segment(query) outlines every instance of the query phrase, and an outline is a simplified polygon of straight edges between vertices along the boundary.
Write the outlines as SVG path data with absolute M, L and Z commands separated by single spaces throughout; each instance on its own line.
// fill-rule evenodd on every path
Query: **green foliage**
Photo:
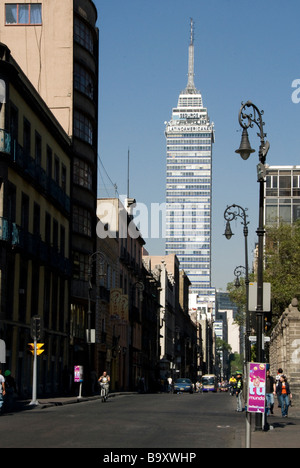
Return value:
M 272 304 L 273 316 L 273 321 L 277 322 L 278 319 L 291 302 L 294 297 L 300 297 L 300 223 L 298 222 L 292 225 L 288 224 L 282 224 L 278 227 L 268 228 L 266 235 L 265 263 L 264 282 L 271 283 Z
M 235 322 L 240 326 L 245 326 L 246 314 L 246 287 L 244 278 L 240 278 L 240 287 L 237 288 L 235 285 L 235 282 L 228 283 L 227 288 L 229 295 L 230 299 L 238 308 L 238 313 L 235 318 Z M 253 279 L 253 274 L 249 275 L 249 280 L 252 281 Z
M 229 364 L 230 369 L 230 373 L 231 375 L 236 373 L 238 371 L 242 371 L 243 373 L 243 369 L 244 363 L 243 356 L 237 353 L 233 353 L 235 354 L 231 354 Z
M 277 323 L 279 318 L 291 302 L 295 296 L 300 300 L 300 221 L 292 225 L 288 224 L 281 224 L 277 227 L 268 227 L 266 230 L 266 236 L 265 259 L 264 282 L 271 283 L 272 310 L 273 314 L 273 326 Z M 228 284 L 227 288 L 230 298 L 238 307 L 239 313 L 235 321 L 240 325 L 245 325 L 246 295 L 245 280 L 240 278 L 241 288 L 236 288 L 234 282 Z M 250 281 L 256 281 L 254 274 L 250 275 Z
M 231 347 L 228 343 L 221 339 L 217 337 L 216 340 L 216 347 L 217 351 L 224 351 L 231 352 L 232 348 Z

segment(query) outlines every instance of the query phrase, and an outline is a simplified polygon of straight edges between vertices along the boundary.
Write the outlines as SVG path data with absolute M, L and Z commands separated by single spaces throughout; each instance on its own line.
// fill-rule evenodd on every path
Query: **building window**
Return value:
M 85 141 L 91 145 L 93 144 L 93 129 L 92 124 L 88 118 L 79 112 L 75 110 L 74 119 L 74 134 L 79 138 Z
M 279 196 L 290 197 L 291 195 L 291 175 L 280 175 L 279 182 Z
M 74 68 L 74 84 L 75 88 L 86 95 L 91 99 L 93 99 L 94 95 L 94 87 L 93 80 L 91 74 L 78 64 L 75 63 Z
M 42 4 L 5 4 L 6 21 L 6 25 L 42 25 Z
M 93 36 L 91 31 L 88 26 L 77 18 L 75 18 L 74 27 L 74 35 L 75 41 L 81 45 L 93 54 L 94 48 L 93 40 Z
M 74 183 L 91 190 L 92 188 L 92 170 L 90 166 L 85 162 L 76 158 L 74 160 Z
M 73 252 L 73 276 L 75 279 L 79 279 L 87 282 L 88 278 L 89 260 L 89 256 L 82 254 L 78 252 Z
M 67 170 L 65 166 L 65 165 L 62 164 L 62 189 L 64 193 L 66 193 L 67 187 Z
M 84 235 L 91 236 L 92 228 L 92 221 L 90 212 L 86 210 L 83 208 L 76 206 L 74 206 L 73 211 L 73 231 Z

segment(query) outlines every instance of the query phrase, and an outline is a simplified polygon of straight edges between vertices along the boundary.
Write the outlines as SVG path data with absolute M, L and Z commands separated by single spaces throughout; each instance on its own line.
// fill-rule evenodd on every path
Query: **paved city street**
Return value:
M 135 395 L 112 397 L 105 405 L 98 400 L 45 408 L 38 408 L 5 415 L 0 418 L 0 438 L 2 447 L 13 448 L 48 448 L 52 447 L 69 448 L 204 448 L 237 448 L 241 446 L 245 421 L 244 415 L 235 412 L 236 401 L 227 394 L 159 394 Z

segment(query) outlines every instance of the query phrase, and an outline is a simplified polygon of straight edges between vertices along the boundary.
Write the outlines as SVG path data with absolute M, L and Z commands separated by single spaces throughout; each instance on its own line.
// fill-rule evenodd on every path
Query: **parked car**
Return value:
M 181 378 L 175 380 L 173 388 L 173 392 L 176 393 L 186 392 L 193 393 L 193 385 L 190 379 L 186 378 Z

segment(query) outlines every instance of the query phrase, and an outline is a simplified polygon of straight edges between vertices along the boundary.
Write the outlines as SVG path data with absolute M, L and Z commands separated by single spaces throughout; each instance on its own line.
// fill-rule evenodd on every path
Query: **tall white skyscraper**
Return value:
M 193 20 L 191 20 L 191 33 L 189 49 L 188 82 L 186 88 L 180 93 L 177 107 L 173 108 L 171 120 L 166 123 L 167 165 L 167 175 L 166 198 L 167 205 L 166 228 L 166 254 L 176 253 L 184 270 L 192 283 L 191 292 L 198 296 L 198 303 L 211 301 L 214 291 L 211 285 L 211 226 L 212 204 L 212 146 L 214 142 L 214 125 L 210 122 L 207 111 L 203 104 L 201 92 L 196 89 L 194 82 L 194 29 Z

